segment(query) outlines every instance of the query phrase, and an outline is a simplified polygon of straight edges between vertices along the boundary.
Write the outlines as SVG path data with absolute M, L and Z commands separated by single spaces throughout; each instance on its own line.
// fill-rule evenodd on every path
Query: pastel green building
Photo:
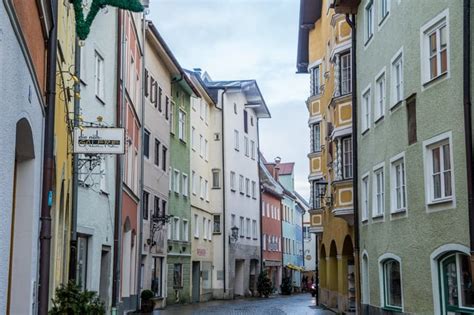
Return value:
M 463 100 L 463 1 L 422 0 L 413 1 L 387 0 L 364 0 L 359 3 L 356 16 L 357 90 L 359 217 L 360 223 L 361 298 L 363 314 L 403 313 L 408 314 L 465 314 L 474 312 L 473 276 L 470 267 L 469 218 L 468 208 Z
M 170 145 L 170 181 L 169 204 L 169 214 L 173 216 L 168 226 L 167 287 L 167 304 L 184 303 L 190 302 L 190 277 L 191 255 L 190 225 L 191 221 L 191 210 L 189 190 L 190 158 L 190 98 L 194 93 L 195 88 L 183 72 L 183 77 L 172 84 L 172 99 L 170 109 L 171 130 Z

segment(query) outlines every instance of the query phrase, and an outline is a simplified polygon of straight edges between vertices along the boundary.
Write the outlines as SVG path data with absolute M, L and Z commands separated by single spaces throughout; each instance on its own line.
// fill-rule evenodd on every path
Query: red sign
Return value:
M 206 250 L 204 249 L 199 249 L 198 247 L 197 251 L 197 255 L 200 256 L 206 256 Z

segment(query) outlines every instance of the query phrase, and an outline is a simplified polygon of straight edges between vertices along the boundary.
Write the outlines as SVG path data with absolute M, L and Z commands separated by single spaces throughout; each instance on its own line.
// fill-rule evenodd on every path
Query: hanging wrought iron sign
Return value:
M 74 129 L 74 153 L 79 154 L 125 154 L 125 135 L 124 128 L 84 127 L 78 127 Z

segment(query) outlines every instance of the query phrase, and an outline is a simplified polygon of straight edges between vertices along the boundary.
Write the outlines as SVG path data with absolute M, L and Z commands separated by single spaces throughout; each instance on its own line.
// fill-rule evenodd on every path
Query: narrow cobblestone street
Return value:
M 170 306 L 165 310 L 159 311 L 155 311 L 153 315 L 163 315 L 214 314 L 236 315 L 241 314 L 249 315 L 256 314 L 269 314 L 273 315 L 296 314 L 328 315 L 335 314 L 330 311 L 315 306 L 315 299 L 309 294 L 299 294 L 290 296 L 274 296 L 267 299 L 255 298 L 250 299 L 213 301 L 205 303 L 185 305 L 186 306 Z

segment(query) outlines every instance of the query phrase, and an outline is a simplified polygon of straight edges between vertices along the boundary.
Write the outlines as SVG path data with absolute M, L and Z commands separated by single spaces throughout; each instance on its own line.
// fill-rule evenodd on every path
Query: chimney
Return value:
M 280 167 L 281 158 L 280 157 L 276 157 L 274 161 L 275 161 L 275 166 L 273 168 L 273 176 L 276 181 L 280 180 L 279 179 L 279 175 Z

